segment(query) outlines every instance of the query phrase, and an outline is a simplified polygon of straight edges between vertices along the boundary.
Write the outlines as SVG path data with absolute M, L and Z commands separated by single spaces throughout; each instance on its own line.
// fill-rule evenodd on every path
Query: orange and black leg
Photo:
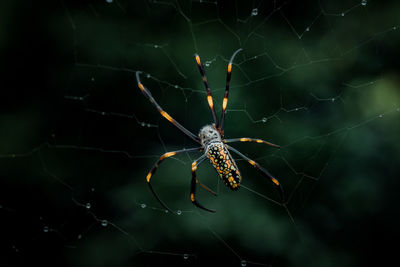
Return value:
M 193 148 L 189 149 L 185 149 L 169 152 L 166 153 L 162 155 L 159 159 L 154 165 L 153 167 L 147 175 L 146 178 L 146 180 L 152 192 L 155 197 L 160 203 L 164 208 L 173 213 L 173 212 L 158 196 L 152 186 L 150 182 L 151 177 L 154 175 L 157 169 L 164 159 L 168 158 L 180 153 L 185 152 L 189 152 L 200 151 L 200 148 Z
M 217 119 L 214 107 L 213 100 L 210 89 L 208 84 L 206 74 L 205 76 L 204 68 L 201 62 L 200 58 L 198 54 L 195 54 L 195 57 L 198 68 L 202 77 L 203 82 L 207 93 L 207 101 L 212 113 L 213 119 L 216 126 L 218 127 L 218 123 L 219 124 Z
M 285 200 L 283 188 L 278 180 L 275 178 L 265 169 L 256 162 L 246 156 L 237 150 L 229 146 L 227 146 L 229 150 L 233 151 L 235 153 L 244 159 L 254 167 L 264 176 L 268 178 L 275 186 L 278 190 L 281 199 L 281 203 L 284 205 L 285 204 Z
M 254 142 L 262 144 L 265 144 L 273 147 L 280 148 L 280 146 L 269 142 L 261 139 L 257 139 L 244 137 L 242 138 L 226 139 L 222 140 L 225 142 L 223 143 L 241 142 Z
M 192 163 L 192 178 L 191 183 L 190 198 L 193 204 L 198 207 L 204 210 L 215 213 L 216 211 L 205 207 L 196 200 L 196 184 L 199 183 L 197 177 L 196 173 L 197 167 L 205 158 L 205 155 L 203 155 L 197 160 Z M 215 194 L 214 192 L 207 188 L 205 189 L 210 192 Z
M 224 131 L 224 124 L 225 116 L 228 100 L 230 84 L 232 68 L 232 64 L 235 57 L 242 49 L 240 48 L 234 52 L 229 62 L 227 70 L 226 84 L 226 88 L 223 100 L 222 109 L 221 121 L 220 122 L 219 128 L 222 134 Z
M 136 75 L 137 83 L 139 88 L 146 98 L 156 107 L 160 114 L 179 129 L 195 141 L 199 143 L 200 142 L 199 137 L 194 134 L 188 130 L 171 117 L 168 113 L 163 110 L 153 97 L 148 89 L 144 87 L 144 86 L 141 82 L 139 76 L 141 72 L 137 70 Z

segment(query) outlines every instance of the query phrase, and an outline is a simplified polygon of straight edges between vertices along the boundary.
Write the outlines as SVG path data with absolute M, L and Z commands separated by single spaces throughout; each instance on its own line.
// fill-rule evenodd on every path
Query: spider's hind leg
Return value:
M 215 195 L 217 195 L 215 193 L 201 184 L 199 182 L 197 178 L 196 172 L 198 164 L 199 164 L 204 160 L 205 156 L 206 155 L 203 155 L 197 160 L 192 163 L 192 176 L 191 185 L 190 198 L 193 204 L 198 207 L 209 212 L 215 213 L 217 211 L 210 209 L 209 209 L 200 204 L 196 199 L 196 184 L 198 183 L 209 192 Z

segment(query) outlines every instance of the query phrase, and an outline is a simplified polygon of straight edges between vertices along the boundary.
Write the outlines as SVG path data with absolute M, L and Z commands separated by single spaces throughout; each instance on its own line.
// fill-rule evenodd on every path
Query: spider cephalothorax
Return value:
M 215 130 L 215 125 L 207 125 L 200 129 L 199 135 L 200 141 L 203 148 L 206 148 L 209 143 L 214 142 L 222 142 L 222 139 L 220 134 L 216 128 Z
M 164 159 L 183 152 L 187 152 L 204 151 L 203 155 L 192 163 L 192 178 L 191 183 L 190 198 L 193 204 L 200 208 L 212 212 L 216 211 L 203 207 L 195 198 L 197 183 L 213 195 L 217 195 L 211 189 L 200 183 L 196 175 L 197 166 L 206 158 L 208 158 L 225 184 L 232 190 L 238 190 L 242 178 L 234 160 L 229 151 L 232 151 L 244 159 L 258 170 L 264 176 L 271 180 L 279 191 L 282 203 L 284 204 L 284 197 L 283 190 L 278 180 L 271 175 L 268 171 L 252 160 L 227 144 L 233 142 L 253 142 L 266 144 L 275 147 L 279 148 L 279 146 L 263 140 L 262 139 L 244 138 L 224 139 L 224 121 L 228 101 L 230 80 L 233 60 L 237 53 L 243 49 L 238 49 L 232 56 L 229 62 L 227 71 L 226 88 L 223 100 L 221 120 L 219 121 L 216 116 L 212 97 L 200 58 L 196 53 L 195 59 L 206 89 L 207 95 L 207 101 L 212 113 L 214 123 L 211 125 L 207 125 L 202 128 L 197 136 L 188 130 L 171 117 L 168 113 L 163 110 L 141 82 L 139 77 L 140 71 L 136 72 L 136 77 L 139 88 L 144 95 L 157 109 L 161 115 L 201 146 L 195 148 L 185 149 L 164 153 L 155 164 L 146 177 L 147 182 L 152 192 L 157 199 L 167 210 L 172 211 L 158 196 L 151 185 L 150 180 L 156 171 L 159 165 Z

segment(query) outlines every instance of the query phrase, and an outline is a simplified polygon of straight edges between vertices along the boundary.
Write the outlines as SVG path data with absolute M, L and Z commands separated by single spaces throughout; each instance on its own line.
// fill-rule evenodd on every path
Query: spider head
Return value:
M 221 136 L 217 129 L 216 129 L 214 125 L 207 125 L 200 129 L 199 135 L 201 142 L 202 146 L 205 147 L 210 143 L 213 142 L 221 142 Z

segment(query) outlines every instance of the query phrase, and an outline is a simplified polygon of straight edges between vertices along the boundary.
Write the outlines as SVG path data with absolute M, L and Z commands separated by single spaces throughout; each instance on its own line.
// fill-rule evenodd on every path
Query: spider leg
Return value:
M 270 179 L 272 183 L 276 186 L 280 195 L 281 201 L 281 202 L 284 206 L 285 202 L 284 193 L 283 188 L 278 180 L 271 175 L 267 170 L 262 167 L 256 162 L 252 160 L 234 148 L 227 145 L 228 149 L 232 151 L 244 159 L 258 170 L 264 176 Z
M 141 83 L 139 75 L 142 72 L 138 71 L 136 73 L 136 77 L 138 85 L 139 88 L 146 98 L 156 107 L 160 114 L 179 129 L 195 141 L 199 143 L 200 141 L 198 137 L 184 127 L 174 119 L 166 112 L 160 106 L 153 97 L 149 90 L 145 88 L 143 84 Z
M 205 155 L 202 155 L 199 159 L 195 160 L 192 164 L 192 176 L 191 185 L 190 198 L 193 204 L 198 207 L 209 212 L 215 213 L 217 211 L 210 209 L 209 209 L 200 204 L 196 199 L 195 194 L 196 196 L 196 185 L 198 180 L 197 177 L 196 173 L 197 167 L 205 157 Z
M 159 159 L 154 165 L 153 167 L 147 175 L 146 178 L 146 180 L 152 192 L 155 197 L 165 209 L 172 213 L 174 212 L 158 197 L 150 182 L 151 177 L 154 175 L 157 169 L 164 159 L 168 158 L 177 154 L 184 152 L 192 152 L 198 150 L 200 150 L 200 148 L 192 148 L 188 149 L 184 149 L 170 152 L 168 152 L 162 155 Z
M 201 183 L 197 178 L 196 176 L 196 183 L 200 185 L 200 186 L 211 194 L 215 196 L 217 196 L 217 193 L 216 193 L 212 190 L 206 186 Z M 197 161 L 196 168 L 203 162 L 206 157 L 204 154 L 202 157 L 201 157 L 197 160 L 195 161 Z
M 204 83 L 207 94 L 207 98 L 208 104 L 211 110 L 214 122 L 217 127 L 218 127 L 219 124 L 217 119 L 214 107 L 213 100 L 210 89 L 208 84 L 206 75 L 205 74 L 204 69 L 199 56 L 200 55 L 196 54 L 195 55 L 196 62 Z
M 226 88 L 223 100 L 222 109 L 222 114 L 220 123 L 219 127 L 222 133 L 223 133 L 224 129 L 224 122 L 225 116 L 228 100 L 230 83 L 232 67 L 232 65 L 234 58 L 242 49 L 242 47 L 234 52 L 229 62 L 227 71 L 226 84 Z
M 280 146 L 269 142 L 261 139 L 257 139 L 244 137 L 244 138 L 225 139 L 224 140 L 223 139 L 224 143 L 239 142 L 254 142 L 262 144 L 266 144 L 273 147 L 280 148 Z

